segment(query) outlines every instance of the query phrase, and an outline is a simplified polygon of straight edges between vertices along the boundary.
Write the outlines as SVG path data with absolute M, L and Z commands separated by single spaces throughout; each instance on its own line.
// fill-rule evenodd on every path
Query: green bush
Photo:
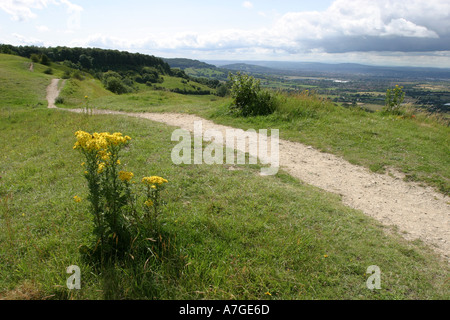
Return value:
M 397 84 L 394 89 L 389 89 L 387 90 L 386 95 L 385 106 L 384 111 L 389 113 L 392 114 L 397 114 L 397 115 L 402 113 L 401 106 L 403 102 L 405 97 L 405 93 L 402 91 L 403 87 L 399 87 Z
M 228 95 L 229 94 L 229 90 L 226 84 L 221 84 L 217 87 L 216 92 L 217 96 L 224 97 Z
M 45 74 L 52 75 L 53 73 L 53 72 L 52 68 L 47 68 L 44 72 Z
M 232 110 L 245 117 L 249 116 L 266 115 L 272 114 L 275 110 L 276 106 L 275 99 L 271 93 L 260 88 L 260 81 L 249 75 L 238 72 L 236 75 L 230 74 L 229 77 L 232 84 L 231 90 L 231 94 L 233 101 Z
M 50 64 L 50 60 L 47 55 L 43 54 L 42 54 L 40 58 L 40 63 L 43 65 L 49 66 Z
M 128 93 L 130 90 L 119 78 L 111 77 L 107 79 L 106 83 L 105 88 L 110 91 L 117 94 L 121 94 Z
M 34 54 L 31 54 L 30 59 L 33 61 L 31 62 L 38 63 L 40 60 L 40 58 L 38 54 L 32 53 Z

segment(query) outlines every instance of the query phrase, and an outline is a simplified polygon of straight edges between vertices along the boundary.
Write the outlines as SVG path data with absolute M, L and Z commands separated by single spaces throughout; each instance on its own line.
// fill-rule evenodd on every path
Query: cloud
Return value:
M 13 42 L 17 45 L 21 45 L 26 46 L 30 45 L 35 46 L 45 46 L 46 44 L 42 40 L 34 38 L 27 37 L 16 33 L 13 33 L 12 35 L 15 41 Z
M 301 50 L 302 48 L 313 49 L 321 48 L 327 52 L 366 51 L 378 50 L 385 51 L 410 51 L 414 48 L 418 51 L 432 51 L 438 48 L 442 50 L 450 50 L 450 42 L 444 42 L 450 34 L 450 2 L 441 0 L 419 1 L 397 1 L 379 0 L 375 1 L 363 0 L 337 0 L 324 12 L 294 12 L 286 14 L 277 21 L 273 29 L 272 34 L 282 37 L 289 38 L 294 41 L 293 49 Z
M 40 26 L 36 26 L 36 29 L 40 32 L 45 32 L 49 31 L 49 28 L 47 26 L 41 25 Z
M 0 3 L 0 10 L 4 11 L 11 16 L 12 21 L 26 21 L 37 17 L 37 15 L 34 11 L 38 10 L 42 10 L 46 8 L 50 5 L 64 5 L 67 7 L 67 11 L 70 16 L 68 21 L 69 27 L 76 27 L 80 24 L 78 22 L 80 13 L 83 9 L 81 6 L 74 4 L 67 0 L 2 0 Z
M 253 3 L 249 1 L 246 1 L 242 3 L 242 6 L 245 8 L 249 9 L 253 8 Z
M 122 39 L 106 35 L 96 34 L 76 42 L 80 46 L 99 47 L 143 52 L 165 56 L 212 57 L 222 56 L 226 59 L 261 58 L 329 59 L 333 56 L 343 60 L 347 57 L 354 59 L 358 55 L 368 57 L 374 61 L 378 59 L 388 59 L 397 63 L 411 63 L 415 58 L 419 64 L 421 58 L 450 67 L 447 54 L 440 56 L 439 52 L 450 53 L 450 1 L 446 0 L 409 1 L 391 0 L 337 0 L 325 11 L 291 12 L 274 18 L 273 23 L 263 28 L 251 29 L 225 29 L 217 31 L 199 32 L 186 31 L 174 34 L 153 34 L 147 38 L 135 39 Z
M 36 17 L 36 14 L 32 12 L 32 9 L 42 9 L 47 6 L 49 2 L 53 2 L 54 1 L 42 0 L 5 0 L 0 2 L 0 9 L 11 15 L 12 20 L 17 21 L 22 21 L 31 19 Z

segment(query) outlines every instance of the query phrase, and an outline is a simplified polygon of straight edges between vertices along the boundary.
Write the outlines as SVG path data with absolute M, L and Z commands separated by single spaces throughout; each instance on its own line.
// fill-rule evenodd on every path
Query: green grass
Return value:
M 1 79 L 12 98 L 0 106 L 0 133 L 2 137 L 0 163 L 0 298 L 47 299 L 356 299 L 449 299 L 448 264 L 419 241 L 407 242 L 393 230 L 388 230 L 362 213 L 344 206 L 339 197 L 304 184 L 281 171 L 276 176 L 260 177 L 259 165 L 230 167 L 226 165 L 174 165 L 171 160 L 171 149 L 175 144 L 170 138 L 174 129 L 148 120 L 115 116 L 90 116 L 46 109 L 44 105 L 35 108 L 29 101 L 40 101 L 40 90 L 50 83 L 50 77 L 22 69 L 24 60 L 3 62 L 2 72 L 17 77 L 22 86 L 12 86 L 7 78 Z M 137 182 L 142 176 L 159 175 L 170 180 L 163 197 L 167 202 L 160 222 L 163 247 L 156 258 L 151 253 L 135 255 L 99 271 L 79 251 L 80 246 L 92 243 L 92 218 L 88 210 L 86 181 L 83 176 L 82 156 L 71 148 L 75 141 L 74 132 L 81 129 L 89 132 L 118 131 L 134 138 L 121 157 L 123 167 L 134 172 Z M 338 128 L 338 132 L 346 130 L 342 114 L 349 117 L 347 125 L 358 123 L 378 131 L 387 130 L 396 134 L 387 124 L 397 120 L 347 111 L 324 108 L 310 111 L 313 116 L 290 123 L 280 115 L 247 119 L 234 118 L 225 113 L 227 99 L 186 96 L 154 91 L 119 96 L 107 94 L 99 85 L 84 80 L 66 96 L 69 106 L 82 104 L 85 95 L 91 95 L 90 102 L 95 107 L 136 111 L 174 111 L 195 113 L 241 127 L 285 126 L 281 133 L 296 140 L 300 131 L 302 139 L 313 136 L 313 128 Z M 66 286 L 66 267 L 77 264 L 81 269 L 82 287 L 81 291 L 69 291 Z M 382 289 L 373 291 L 366 289 L 366 268 L 377 264 L 381 269 Z M 424 122 L 420 125 L 429 138 L 442 133 L 432 123 Z M 328 145 L 334 138 L 316 129 L 319 136 L 312 140 Z M 408 139 L 426 139 L 417 132 Z M 408 124 L 414 129 L 415 122 L 406 120 L 398 126 Z M 84 201 L 75 204 L 73 196 L 80 196 Z M 293 130 L 298 123 L 304 125 L 303 130 Z M 338 126 L 327 123 L 335 118 Z M 349 133 L 348 142 L 356 141 Z M 337 139 L 336 145 L 346 145 Z M 361 151 L 363 159 L 368 153 Z M 403 128 L 400 133 L 410 132 Z M 378 119 L 381 123 L 370 122 Z
M 217 70 L 210 68 L 186 68 L 184 70 L 187 75 L 195 77 L 219 78 L 227 78 L 228 74 L 222 71 Z
M 428 117 L 418 114 L 416 118 L 400 117 L 379 112 L 372 113 L 356 108 L 349 109 L 335 105 L 329 101 L 309 96 L 292 97 L 280 105 L 274 114 L 262 117 L 240 118 L 229 114 L 227 104 L 222 104 L 205 115 L 218 123 L 248 129 L 279 128 L 281 138 L 310 145 L 324 152 L 335 154 L 342 157 L 351 163 L 364 166 L 376 172 L 384 172 L 391 167 L 406 174 L 408 179 L 424 183 L 432 186 L 446 195 L 450 194 L 450 129 L 447 125 Z
M 99 80 L 80 81 L 71 78 L 66 84 L 60 96 L 63 100 L 63 104 L 58 104 L 59 107 L 66 108 L 82 107 L 86 103 L 85 96 L 88 96 L 90 105 L 95 108 L 100 109 L 136 112 L 169 112 L 192 113 L 205 112 L 211 109 L 211 105 L 216 105 L 223 103 L 224 99 L 211 95 L 184 95 L 161 90 L 146 90 L 135 93 L 120 95 L 116 95 L 104 89 Z
M 158 87 L 162 87 L 170 90 L 172 89 L 176 89 L 185 90 L 188 92 L 193 92 L 197 91 L 198 88 L 202 90 L 214 91 L 210 88 L 205 85 L 191 81 L 187 81 L 181 78 L 169 76 L 164 76 L 164 82 L 161 84 L 157 84 L 154 86 Z
M 379 112 L 370 113 L 358 108 L 345 108 L 334 104 L 330 101 L 312 96 L 292 97 L 285 100 L 273 115 L 258 117 L 242 118 L 233 116 L 229 112 L 230 99 L 213 96 L 202 96 L 182 95 L 170 92 L 147 90 L 147 91 L 119 96 L 101 93 L 89 102 L 94 108 L 136 112 L 167 112 L 192 113 L 212 120 L 218 123 L 246 129 L 254 129 L 279 128 L 281 138 L 310 145 L 322 151 L 338 155 L 352 163 L 364 166 L 376 172 L 382 173 L 391 167 L 406 174 L 408 180 L 413 180 L 430 185 L 446 195 L 450 195 L 450 137 L 450 128 L 438 121 L 419 115 L 414 119 L 397 117 Z M 83 98 L 94 87 L 88 82 L 84 82 L 83 89 L 71 94 L 66 100 L 79 100 L 78 106 L 84 103 Z M 72 102 L 71 107 L 78 105 Z
M 145 120 L 114 116 L 85 116 L 57 110 L 0 112 L 1 133 L 8 143 L 2 146 L 1 168 L 0 239 L 0 296 L 7 297 L 26 290 L 32 297 L 59 299 L 377 299 L 448 299 L 448 288 L 444 278 L 448 275 L 448 267 L 420 243 L 408 243 L 397 235 L 387 235 L 383 227 L 361 213 L 343 206 L 338 197 L 301 183 L 282 172 L 272 177 L 260 177 L 258 166 L 240 166 L 234 171 L 225 166 L 173 165 L 170 159 L 172 128 Z M 74 139 L 73 133 L 80 129 L 88 131 L 120 131 L 133 137 L 131 147 L 123 154 L 122 163 L 138 177 L 156 174 L 170 180 L 163 198 L 168 202 L 161 222 L 164 238 L 172 244 L 159 259 L 152 259 L 151 254 L 134 257 L 100 272 L 81 257 L 78 248 L 91 240 L 92 220 L 85 200 L 78 204 L 73 201 L 75 194 L 86 200 L 87 191 L 80 164 L 83 160 L 80 154 L 72 150 Z M 74 264 L 80 266 L 82 274 L 82 290 L 74 293 L 65 287 L 65 268 Z M 382 290 L 372 292 L 365 287 L 366 270 L 369 265 L 378 265 L 382 271 Z M 147 269 L 143 267 L 148 258 Z
M 42 72 L 49 67 L 38 64 L 34 64 L 34 71 L 29 71 L 29 65 L 31 61 L 26 59 L 10 55 L 0 54 L 0 93 L 1 97 L 0 102 L 0 107 L 28 106 L 33 107 L 37 107 L 41 105 L 46 105 L 46 88 L 52 76 L 47 75 Z

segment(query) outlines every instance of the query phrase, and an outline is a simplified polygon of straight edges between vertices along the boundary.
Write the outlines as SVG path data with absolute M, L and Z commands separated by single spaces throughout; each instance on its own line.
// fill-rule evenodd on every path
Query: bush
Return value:
M 52 75 L 53 73 L 53 72 L 52 68 L 47 68 L 44 72 L 45 74 Z
M 397 84 L 394 89 L 389 89 L 387 90 L 386 95 L 385 106 L 384 111 L 391 114 L 397 114 L 397 115 L 402 113 L 401 109 L 401 105 L 403 102 L 405 97 L 405 93 L 402 91 L 403 87 L 399 87 Z
M 80 81 L 83 81 L 84 79 L 84 78 L 81 72 L 77 70 L 75 70 L 72 74 L 71 76 L 73 76 L 71 77 Z
M 268 91 L 260 89 L 260 81 L 246 74 L 242 74 L 239 72 L 235 75 L 229 74 L 230 81 L 232 82 L 231 93 L 233 101 L 232 110 L 245 117 L 249 116 L 266 115 L 273 113 L 275 110 L 276 105 L 274 97 Z
M 113 77 L 109 77 L 106 81 L 105 88 L 110 91 L 117 94 L 122 94 L 130 92 L 130 88 L 125 85 L 119 78 Z
M 43 65 L 49 66 L 50 64 L 50 60 L 47 55 L 43 54 L 42 54 L 40 59 L 40 63 Z
M 62 78 L 63 79 L 70 79 L 71 75 L 71 72 L 68 70 L 66 70 L 63 75 Z
M 216 92 L 217 96 L 222 97 L 224 97 L 229 94 L 229 90 L 226 84 L 222 84 L 217 87 Z
M 40 61 L 40 58 L 38 54 L 32 53 L 34 54 L 31 54 L 30 58 L 32 62 L 37 63 Z

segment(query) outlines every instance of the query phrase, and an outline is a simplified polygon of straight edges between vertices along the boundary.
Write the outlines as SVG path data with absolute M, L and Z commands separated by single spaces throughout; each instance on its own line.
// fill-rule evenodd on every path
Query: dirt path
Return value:
M 341 195 L 343 203 L 353 208 L 357 209 L 374 218 L 387 226 L 396 226 L 402 235 L 409 240 L 420 239 L 432 247 L 450 263 L 450 198 L 436 192 L 431 188 L 404 181 L 400 173 L 392 171 L 391 176 L 386 174 L 376 174 L 362 167 L 354 165 L 336 156 L 318 151 L 311 147 L 295 142 L 280 140 L 279 152 L 281 168 L 293 176 L 309 184 L 330 192 Z M 188 130 L 193 132 L 194 121 L 202 121 L 203 132 L 210 129 L 221 130 L 225 137 L 225 130 L 233 128 L 213 123 L 194 115 L 167 113 L 131 113 L 114 111 L 96 110 L 95 114 L 109 114 L 124 115 L 152 120 Z M 58 80 L 54 80 L 48 89 L 49 99 L 49 108 L 54 108 L 54 100 L 58 94 Z M 73 112 L 82 112 L 82 109 L 68 109 Z
M 65 84 L 65 80 L 63 80 L 61 85 L 59 88 L 59 83 L 60 79 L 54 79 L 50 82 L 52 83 L 47 87 L 47 94 L 48 108 L 56 108 L 55 101 L 58 96 L 59 96 L 60 90 L 64 85 Z

